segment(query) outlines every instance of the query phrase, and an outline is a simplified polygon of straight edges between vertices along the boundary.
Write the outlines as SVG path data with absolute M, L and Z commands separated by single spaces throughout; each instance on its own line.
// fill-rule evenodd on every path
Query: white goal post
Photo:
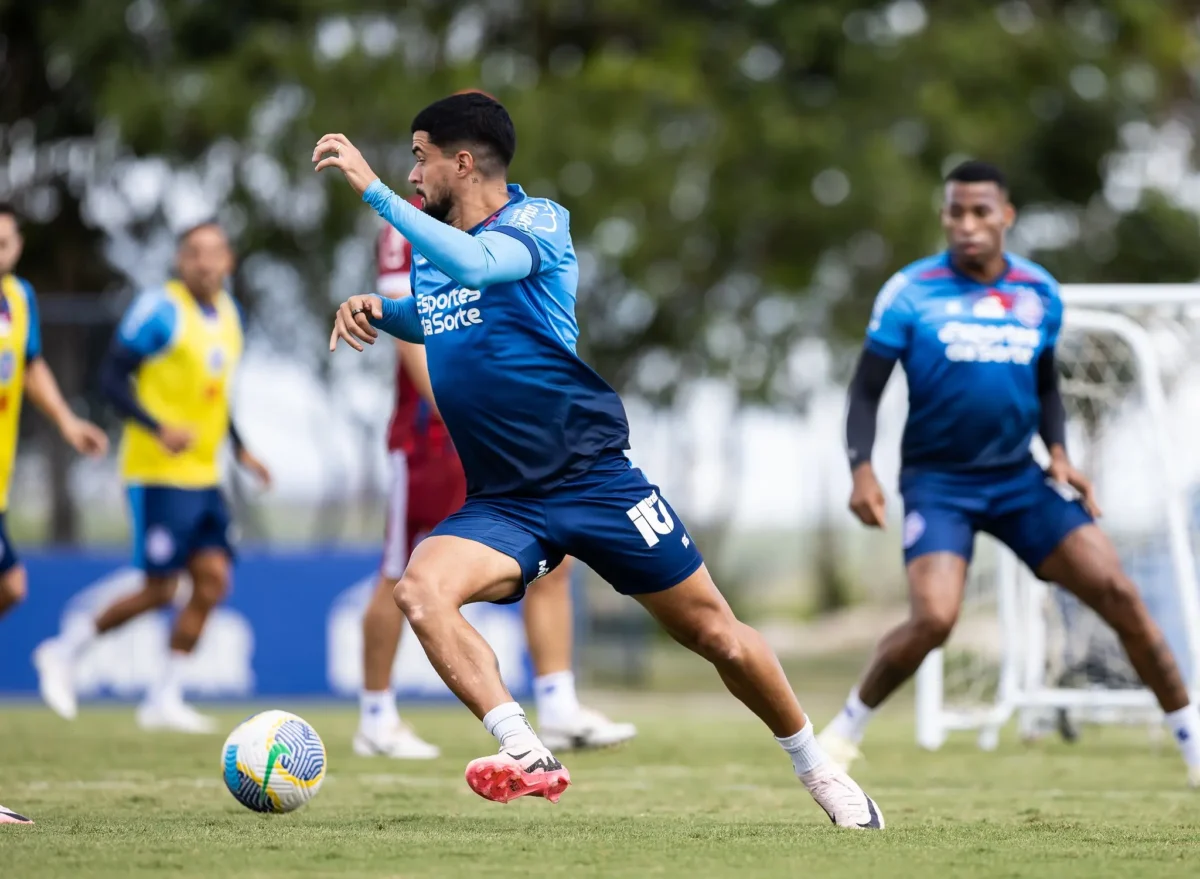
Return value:
M 1197 579 L 1193 488 L 1200 482 L 1200 462 L 1190 448 L 1199 445 L 1200 420 L 1200 285 L 1105 285 L 1064 285 L 1065 317 L 1058 348 L 1061 387 L 1068 416 L 1068 445 L 1073 459 L 1095 482 L 1105 515 L 1101 521 L 1167 638 L 1194 694 L 1200 691 L 1200 586 Z M 919 746 L 936 750 L 952 731 L 975 731 L 981 748 L 995 748 L 1002 728 L 1015 716 L 1025 738 L 1054 727 L 1071 739 L 1078 723 L 1156 722 L 1162 718 L 1152 695 L 1137 680 L 1114 634 L 1088 609 L 1058 587 L 1041 583 L 996 542 L 981 538 L 959 626 L 946 645 L 928 656 L 916 679 L 916 735 Z

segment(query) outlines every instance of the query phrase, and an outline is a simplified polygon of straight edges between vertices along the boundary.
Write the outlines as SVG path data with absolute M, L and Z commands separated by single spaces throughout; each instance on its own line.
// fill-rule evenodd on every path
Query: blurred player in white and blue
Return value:
M 552 201 L 529 197 L 505 178 L 517 144 L 512 121 L 503 106 L 483 94 L 466 93 L 440 100 L 419 113 L 411 126 L 415 166 L 408 179 L 424 199 L 423 213 L 379 181 L 357 149 L 343 135 L 325 135 L 313 151 L 317 169 L 339 168 L 356 192 L 413 243 L 412 296 L 398 301 L 371 295 L 350 297 L 338 310 L 330 348 L 341 338 L 357 350 L 376 339 L 377 328 L 407 341 L 425 343 L 433 393 L 467 475 L 468 501 L 416 548 L 393 594 L 442 679 L 498 740 L 500 754 L 473 761 L 466 769 L 467 782 L 481 797 L 502 802 L 528 794 L 556 801 L 570 782 L 568 772 L 538 738 L 501 680 L 493 652 L 459 612 L 466 602 L 517 602 L 532 582 L 553 570 L 568 553 L 641 602 L 677 640 L 711 661 L 732 693 L 764 721 L 790 756 L 797 775 L 837 825 L 879 829 L 884 821 L 873 801 L 824 754 L 776 658 L 761 636 L 737 620 L 712 581 L 688 532 L 657 489 L 626 457 L 628 426 L 620 397 L 575 354 L 578 331 L 574 311 L 578 273 L 566 209 Z
M 902 444 L 900 484 L 905 510 L 903 541 L 912 608 L 910 619 L 885 637 L 858 687 L 820 738 L 827 751 L 844 766 L 852 760 L 872 712 L 915 672 L 927 654 L 946 640 L 959 614 L 976 532 L 983 531 L 1002 541 L 1041 579 L 1059 584 L 1091 607 L 1117 632 L 1136 672 L 1157 697 L 1188 766 L 1190 782 L 1200 785 L 1200 717 L 1162 634 L 1121 565 L 1116 550 L 1094 521 L 1099 514 L 1091 483 L 1069 463 L 1065 442 L 1065 413 L 1058 385 L 1055 348 L 1064 310 L 1056 282 L 1042 267 L 1004 251 L 1005 233 L 1016 217 L 1002 172 L 990 164 L 971 161 L 958 166 L 946 180 L 941 218 L 948 244 L 947 251 L 912 264 L 892 277 L 878 294 L 860 361 L 851 385 L 846 434 L 853 479 L 852 510 L 867 526 L 884 527 L 884 496 L 871 464 L 879 400 L 897 361 L 902 364 L 908 381 L 909 411 Z M 1039 432 L 1051 456 L 1046 471 L 1035 462 L 1029 444 Z

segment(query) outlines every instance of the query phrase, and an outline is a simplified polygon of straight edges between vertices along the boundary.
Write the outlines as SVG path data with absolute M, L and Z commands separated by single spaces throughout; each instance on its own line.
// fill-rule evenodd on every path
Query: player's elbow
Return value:
M 473 290 L 479 289 L 486 285 L 488 281 L 488 277 L 486 269 L 483 265 L 472 265 L 464 265 L 456 274 L 457 279 L 463 287 Z

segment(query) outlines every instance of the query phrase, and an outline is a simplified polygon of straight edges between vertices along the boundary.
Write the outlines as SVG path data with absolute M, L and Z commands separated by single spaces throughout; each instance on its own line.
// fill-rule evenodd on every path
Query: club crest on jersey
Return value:
M 1021 288 L 1016 291 L 1015 300 L 1013 304 L 1013 313 L 1016 319 L 1024 326 L 1030 328 L 1036 328 L 1040 326 L 1043 320 L 1045 311 L 1041 298 L 1036 291 L 1030 288 Z
M 988 319 L 1004 319 L 1007 314 L 1007 309 L 1003 301 L 997 296 L 993 294 L 988 294 L 979 299 L 972 308 L 972 314 L 975 318 Z
M 0 354 L 0 384 L 6 384 L 13 378 L 16 368 L 16 358 L 14 352 L 10 349 L 5 349 Z
M 223 350 L 219 347 L 215 347 L 209 351 L 208 362 L 208 367 L 211 373 L 215 374 L 219 374 L 222 370 L 225 364 L 225 355 Z

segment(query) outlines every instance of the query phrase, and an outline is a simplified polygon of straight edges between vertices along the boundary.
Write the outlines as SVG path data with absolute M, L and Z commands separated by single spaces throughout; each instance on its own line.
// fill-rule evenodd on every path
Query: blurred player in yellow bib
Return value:
M 15 210 L 10 205 L 0 204 L 0 617 L 18 604 L 26 594 L 26 574 L 7 534 L 6 518 L 19 434 L 19 426 L 23 397 L 27 396 L 57 427 L 65 440 L 80 453 L 98 456 L 107 454 L 108 438 L 100 428 L 75 416 L 63 398 L 53 374 L 41 355 L 41 338 L 35 294 L 30 283 L 12 273 L 21 255 L 23 243 Z
M 76 657 L 93 638 L 145 612 L 170 605 L 182 571 L 189 573 L 193 592 L 174 623 L 169 661 L 137 712 L 140 727 L 204 733 L 215 730 L 214 722 L 184 703 L 181 678 L 187 657 L 194 649 L 210 611 L 228 594 L 233 546 L 229 535 L 231 521 L 220 487 L 219 454 L 227 438 L 231 440 L 238 462 L 266 485 L 270 479 L 267 469 L 246 449 L 230 419 L 230 386 L 244 346 L 241 312 L 223 284 L 233 268 L 233 255 L 222 228 L 210 221 L 182 234 L 177 255 L 178 279 L 140 295 L 125 314 L 100 375 L 105 394 L 126 420 L 120 456 L 121 473 L 128 490 L 133 526 L 134 561 L 146 574 L 143 589 L 108 606 L 89 627 L 70 630 L 38 647 L 35 656 L 43 698 L 57 712 L 70 720 L 77 711 L 71 670 Z

